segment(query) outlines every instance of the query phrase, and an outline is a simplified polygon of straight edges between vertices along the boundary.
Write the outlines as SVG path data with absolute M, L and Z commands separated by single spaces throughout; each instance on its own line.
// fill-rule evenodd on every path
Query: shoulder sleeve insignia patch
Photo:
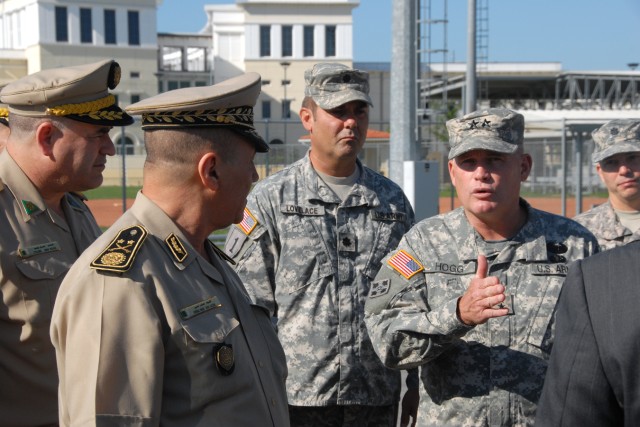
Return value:
M 258 224 L 258 222 L 254 216 L 251 213 L 248 208 L 245 208 L 243 218 L 241 222 L 237 226 L 248 236 L 255 228 Z
M 92 262 L 90 266 L 96 269 L 117 272 L 125 272 L 130 268 L 136 255 L 145 239 L 148 233 L 144 227 L 140 226 L 134 226 L 121 230 L 118 234 L 101 254 Z
M 183 244 L 179 238 L 173 233 L 172 233 L 164 240 L 173 256 L 176 261 L 181 263 L 187 258 L 188 254 Z
M 392 257 L 388 259 L 387 263 L 396 271 L 407 279 L 409 279 L 419 272 L 424 270 L 424 267 L 414 258 L 410 254 L 403 250 L 398 250 Z

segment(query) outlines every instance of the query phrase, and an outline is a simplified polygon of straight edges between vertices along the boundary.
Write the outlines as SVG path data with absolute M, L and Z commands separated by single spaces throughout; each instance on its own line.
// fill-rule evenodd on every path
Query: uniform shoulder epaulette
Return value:
M 91 264 L 91 267 L 100 270 L 119 272 L 124 272 L 129 270 L 138 252 L 148 233 L 144 227 L 137 225 L 121 230 L 118 234 Z

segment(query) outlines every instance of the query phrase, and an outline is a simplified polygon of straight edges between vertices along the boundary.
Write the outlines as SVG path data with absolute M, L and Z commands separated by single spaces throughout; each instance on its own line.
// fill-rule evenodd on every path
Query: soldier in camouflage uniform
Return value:
M 585 226 L 597 237 L 601 250 L 605 250 L 626 244 L 640 239 L 640 198 L 640 120 L 623 119 L 625 120 L 613 120 L 593 131 L 592 136 L 595 146 L 592 158 L 599 176 L 609 191 L 609 201 L 577 216 L 573 219 Z
M 305 73 L 306 91 L 300 115 L 304 126 L 311 134 L 311 148 L 306 157 L 256 185 L 248 200 L 244 221 L 230 230 L 224 250 L 237 261 L 237 271 L 255 302 L 268 309 L 274 318 L 287 357 L 289 372 L 287 387 L 292 426 L 394 426 L 400 391 L 400 375 L 384 366 L 374 352 L 363 321 L 365 300 L 384 255 L 395 246 L 414 221 L 413 209 L 400 188 L 388 179 L 362 165 L 357 157 L 365 141 L 369 116 L 368 74 L 339 64 L 316 64 Z M 411 392 L 417 409 L 417 372 Z
M 447 122 L 450 137 L 449 172 L 463 206 L 451 212 L 421 221 L 402 240 L 397 249 L 387 256 L 373 284 L 366 306 L 366 322 L 374 347 L 386 365 L 399 370 L 421 366 L 421 400 L 419 412 L 419 426 L 523 426 L 532 425 L 554 337 L 554 317 L 556 302 L 570 262 L 590 255 L 598 249 L 596 239 L 583 227 L 571 220 L 534 209 L 519 196 L 520 183 L 526 179 L 531 169 L 531 157 L 523 151 L 524 120 L 522 115 L 506 109 L 491 109 L 472 113 Z

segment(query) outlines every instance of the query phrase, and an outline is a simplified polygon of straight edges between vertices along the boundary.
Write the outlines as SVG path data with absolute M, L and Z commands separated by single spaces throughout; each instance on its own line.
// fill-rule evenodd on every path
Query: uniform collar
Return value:
M 520 198 L 519 205 L 525 209 L 527 213 L 527 220 L 523 226 L 510 241 L 514 245 L 519 246 L 516 250 L 515 259 L 520 259 L 530 261 L 543 261 L 547 260 L 546 240 L 542 232 L 545 228 L 545 224 L 539 210 L 534 209 L 524 199 Z M 476 240 L 476 232 L 467 219 L 463 208 L 459 208 L 451 212 L 451 217 L 447 219 L 447 223 L 452 224 L 460 224 L 456 228 L 456 232 L 452 233 L 459 249 L 460 256 L 460 260 L 469 261 L 476 260 L 478 255 L 478 246 Z
M 180 229 L 175 223 L 160 207 L 147 197 L 140 191 L 137 195 L 134 203 L 131 208 L 131 212 L 147 230 L 149 234 L 154 236 L 161 240 L 161 246 L 171 260 L 178 269 L 183 270 L 189 266 L 192 262 L 197 261 L 205 274 L 219 283 L 223 283 L 223 279 L 219 271 L 212 266 L 208 261 L 201 257 L 189 242 Z
M 5 185 L 11 192 L 18 203 L 24 221 L 27 222 L 33 216 L 41 214 L 47 210 L 46 205 L 39 192 L 23 171 L 11 156 L 6 149 L 0 155 L 0 170 L 1 177 Z
M 373 207 L 381 205 L 376 192 L 372 189 L 377 187 L 377 180 L 380 178 L 370 170 L 362 165 L 360 160 L 356 159 L 357 166 L 361 171 L 360 176 L 354 185 L 351 192 L 343 203 L 329 186 L 323 181 L 313 167 L 310 160 L 308 151 L 304 159 L 302 159 L 303 187 L 305 190 L 304 198 L 308 201 L 318 200 L 324 203 L 341 204 L 344 206 L 356 206 L 367 205 Z
M 177 225 L 173 221 L 160 207 L 140 191 L 139 191 L 131 208 L 131 212 L 147 230 L 152 235 L 162 240 L 162 246 L 166 253 L 174 262 L 178 268 L 186 268 L 197 256 L 197 252 L 191 245 Z
M 622 236 L 632 235 L 633 233 L 623 225 L 617 216 L 614 209 L 609 200 L 607 202 L 595 209 L 601 209 L 603 215 L 601 218 L 601 223 L 602 227 L 599 231 L 604 239 L 609 240 L 615 240 Z

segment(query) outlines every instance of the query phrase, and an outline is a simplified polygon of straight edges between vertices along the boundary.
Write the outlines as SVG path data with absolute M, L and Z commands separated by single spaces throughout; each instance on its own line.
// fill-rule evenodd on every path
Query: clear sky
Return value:
M 640 0 L 485 0 L 488 4 L 488 56 L 490 62 L 561 62 L 564 70 L 628 70 L 627 63 L 640 63 Z M 385 62 L 391 59 L 391 21 L 393 0 L 361 0 L 360 5 L 354 11 L 354 61 Z M 233 4 L 235 0 L 164 0 L 158 11 L 158 32 L 197 32 L 205 26 L 204 4 Z M 466 46 L 467 0 L 448 0 L 448 28 L 447 37 L 448 57 L 450 62 L 464 62 L 466 58 Z M 443 47 L 443 25 L 435 25 L 432 32 L 434 49 Z M 432 0 L 432 19 L 442 19 L 445 0 Z M 433 57 L 432 61 L 437 62 L 443 57 Z

